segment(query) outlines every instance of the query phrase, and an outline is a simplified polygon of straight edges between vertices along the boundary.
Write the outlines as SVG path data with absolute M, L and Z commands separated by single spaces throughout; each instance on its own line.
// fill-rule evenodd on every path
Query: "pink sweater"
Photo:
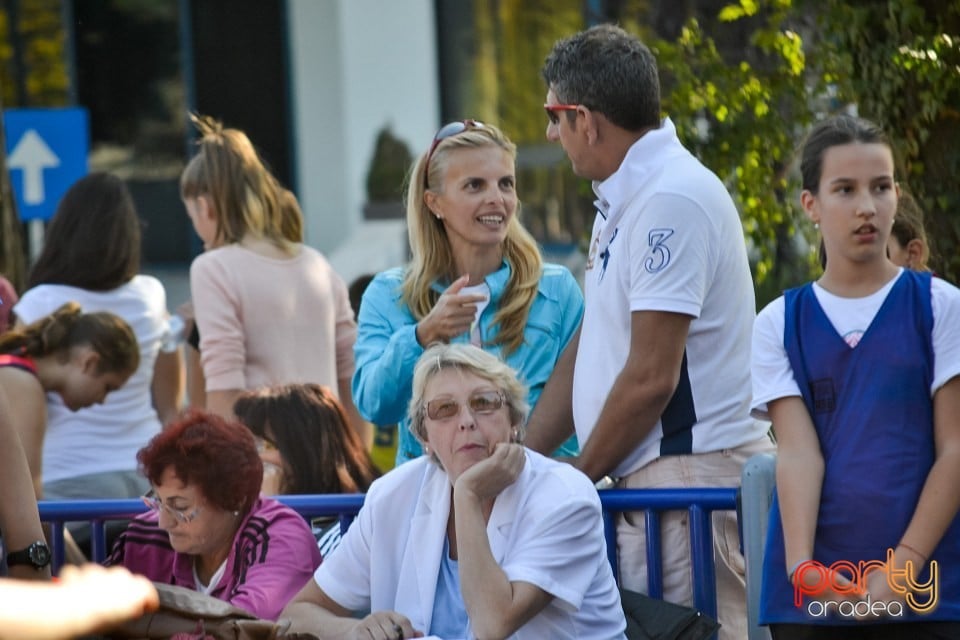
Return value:
M 271 498 L 261 497 L 241 522 L 235 535 L 224 573 L 211 595 L 266 619 L 275 620 L 286 605 L 309 580 L 322 559 L 310 527 L 297 512 Z M 137 516 L 115 542 L 111 555 L 104 564 L 122 566 L 153 581 L 197 589 L 193 571 L 195 557 L 173 551 L 168 532 L 159 528 L 157 514 L 151 511 Z
M 191 291 L 200 337 L 201 358 L 208 391 L 255 389 L 265 385 L 311 382 L 328 386 L 336 394 L 339 380 L 350 380 L 354 369 L 353 345 L 356 337 L 356 325 L 346 285 L 321 254 L 309 246 L 301 245 L 298 254 L 288 259 L 267 258 L 234 243 L 206 252 L 195 259 L 190 268 Z

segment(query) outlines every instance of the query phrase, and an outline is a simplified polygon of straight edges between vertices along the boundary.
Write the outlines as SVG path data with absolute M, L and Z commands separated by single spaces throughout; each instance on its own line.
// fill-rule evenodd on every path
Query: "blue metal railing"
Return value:
M 716 619 L 717 613 L 711 515 L 714 510 L 736 510 L 736 488 L 679 488 L 675 489 L 608 489 L 599 491 L 602 505 L 608 556 L 616 577 L 618 570 L 615 523 L 617 514 L 624 511 L 645 511 L 649 592 L 652 598 L 662 597 L 662 579 L 660 527 L 660 514 L 665 511 L 686 510 L 689 514 L 694 606 L 703 613 Z M 105 521 L 128 519 L 146 510 L 146 506 L 138 499 L 124 500 L 95 500 L 43 501 L 39 503 L 41 521 L 51 524 L 54 571 L 58 571 L 64 560 L 63 527 L 65 522 L 86 521 L 91 523 L 91 554 L 93 562 L 101 562 L 107 555 Z M 364 502 L 363 494 L 321 495 L 276 496 L 279 500 L 305 517 L 339 516 L 344 532 Z
M 736 488 L 685 488 L 681 489 L 609 489 L 599 491 L 604 511 L 604 519 L 608 556 L 616 576 L 618 567 L 615 522 L 615 515 L 624 511 L 644 511 L 647 536 L 648 595 L 657 598 L 662 597 L 662 574 L 660 525 L 660 514 L 665 511 L 688 510 L 689 518 L 694 605 L 699 611 L 717 619 L 715 566 L 713 552 L 711 515 L 714 510 L 736 510 Z

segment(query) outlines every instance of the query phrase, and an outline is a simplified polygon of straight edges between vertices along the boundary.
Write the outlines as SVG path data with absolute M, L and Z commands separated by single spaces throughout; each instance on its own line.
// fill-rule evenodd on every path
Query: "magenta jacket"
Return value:
M 271 498 L 260 497 L 241 524 L 236 534 L 223 577 L 211 595 L 244 609 L 263 619 L 276 620 L 284 607 L 311 578 L 321 562 L 321 556 L 310 527 L 297 512 Z M 151 511 L 136 517 L 116 541 L 106 565 L 122 565 L 134 573 L 141 574 L 153 581 L 196 589 L 193 571 L 193 557 L 173 551 L 167 533 L 158 527 L 158 515 Z

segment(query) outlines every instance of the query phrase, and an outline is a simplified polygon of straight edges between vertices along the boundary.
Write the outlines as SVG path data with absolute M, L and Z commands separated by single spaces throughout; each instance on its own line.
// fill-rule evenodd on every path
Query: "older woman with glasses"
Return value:
M 413 396 L 407 417 L 428 455 L 391 471 L 371 486 L 364 505 L 336 552 L 329 557 L 282 614 L 293 630 L 329 638 L 415 638 L 428 634 L 439 638 L 592 639 L 623 639 L 625 623 L 618 592 L 606 554 L 599 498 L 591 482 L 573 467 L 541 456 L 521 446 L 527 392 L 512 369 L 494 356 L 469 344 L 431 346 L 419 360 L 413 375 Z M 372 612 L 359 619 L 354 612 Z
M 215 414 L 197 411 L 186 415 L 153 438 L 137 455 L 140 467 L 153 488 L 143 499 L 151 510 L 135 519 L 118 539 L 106 564 L 121 565 L 156 582 L 178 585 L 217 597 L 265 619 L 274 619 L 322 561 L 309 525 L 296 512 L 274 500 L 259 496 L 263 468 L 252 433 L 238 424 L 229 422 Z
M 433 342 L 474 344 L 503 359 L 516 370 L 529 389 L 528 403 L 535 404 L 560 355 L 578 328 L 583 309 L 583 298 L 579 285 L 565 267 L 544 263 L 535 241 L 520 223 L 515 171 L 516 147 L 498 128 L 470 120 L 444 125 L 412 171 L 406 195 L 407 220 L 412 259 L 407 268 L 396 268 L 377 274 L 364 293 L 358 316 L 353 397 L 362 416 L 378 425 L 400 424 L 397 464 L 419 456 L 422 452 L 405 415 L 411 392 L 413 364 Z M 558 451 L 559 456 L 578 453 L 574 437 Z

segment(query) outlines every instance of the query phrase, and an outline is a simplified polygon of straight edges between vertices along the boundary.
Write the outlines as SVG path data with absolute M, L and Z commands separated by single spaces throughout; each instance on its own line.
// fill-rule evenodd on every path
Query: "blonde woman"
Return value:
M 428 345 L 437 342 L 469 342 L 495 354 L 514 368 L 529 388 L 528 402 L 534 406 L 560 354 L 578 328 L 584 304 L 579 286 L 566 267 L 544 263 L 534 240 L 520 223 L 515 171 L 516 147 L 501 131 L 492 125 L 466 120 L 443 126 L 412 170 L 407 191 L 407 220 L 412 259 L 407 268 L 394 268 L 376 275 L 364 294 L 360 310 L 353 392 L 361 414 L 376 425 L 400 424 L 397 464 L 419 456 L 423 450 L 410 431 L 406 411 L 411 395 L 414 364 Z M 558 455 L 575 455 L 578 449 L 573 438 L 558 451 Z
M 588 478 L 570 466 L 544 457 L 522 446 L 527 392 L 514 371 L 493 355 L 468 344 L 432 345 L 415 365 L 408 416 L 414 432 L 430 454 L 391 471 L 371 485 L 360 512 L 335 553 L 328 556 L 280 616 L 291 621 L 290 632 L 312 633 L 321 638 L 510 638 L 514 640 L 624 640 L 625 619 L 617 587 L 606 553 L 599 496 Z
M 206 408 L 229 418 L 236 398 L 245 390 L 293 382 L 314 382 L 336 390 L 350 422 L 367 443 L 370 439 L 369 429 L 357 413 L 350 394 L 356 326 L 345 283 L 319 252 L 293 239 L 302 236 L 302 218 L 298 208 L 290 203 L 292 195 L 281 187 L 263 163 L 246 134 L 209 118 L 195 117 L 200 134 L 199 151 L 182 173 L 180 189 L 187 212 L 206 249 L 191 265 L 190 278 L 195 317 L 200 336 L 200 353 L 206 389 Z

